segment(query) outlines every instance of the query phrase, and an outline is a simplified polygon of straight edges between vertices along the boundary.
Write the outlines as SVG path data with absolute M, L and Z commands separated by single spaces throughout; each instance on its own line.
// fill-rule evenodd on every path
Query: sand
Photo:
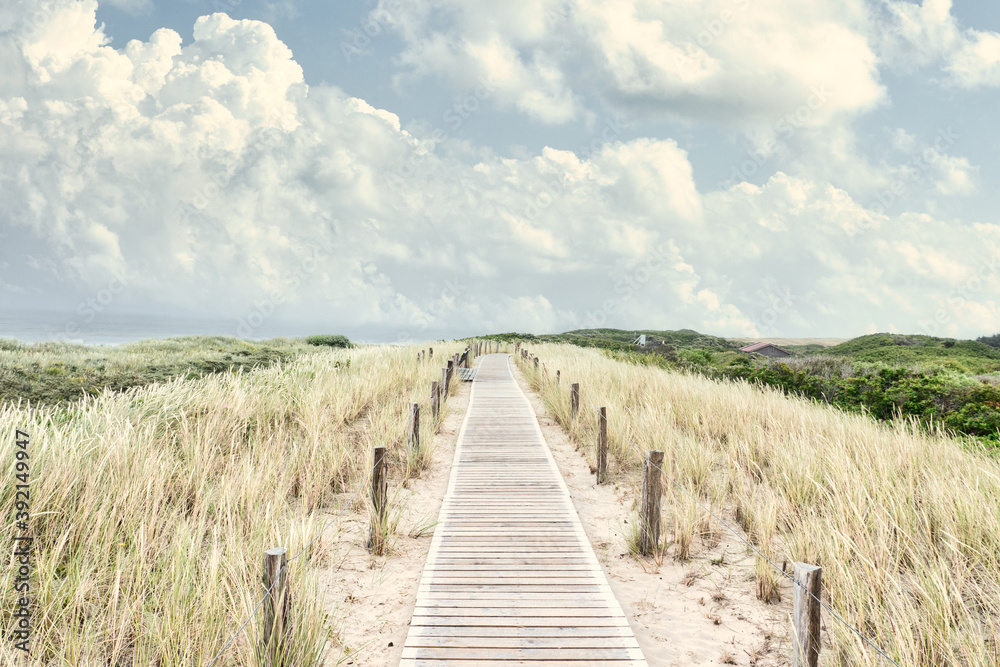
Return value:
M 448 411 L 435 438 L 431 462 L 418 478 L 409 481 L 392 502 L 401 513 L 398 529 L 387 556 L 373 558 L 366 548 L 369 524 L 367 513 L 347 512 L 341 520 L 341 528 L 318 575 L 328 614 L 338 632 L 336 643 L 331 646 L 325 665 L 395 665 L 399 662 L 415 604 L 418 585 L 431 543 L 433 531 L 448 484 L 457 436 L 468 404 L 472 384 L 460 382 L 457 392 L 447 401 Z M 390 497 L 399 483 L 397 479 L 390 481 Z
M 589 538 L 650 666 L 715 665 L 742 665 L 771 666 L 788 664 L 791 590 L 787 584 L 782 584 L 782 602 L 768 605 L 756 599 L 752 559 L 743 545 L 725 530 L 708 544 L 696 539 L 689 563 L 673 562 L 670 550 L 660 566 L 650 561 L 641 562 L 629 555 L 624 535 L 633 514 L 636 479 L 617 479 L 598 487 L 585 458 L 558 424 L 546 415 L 538 397 L 530 392 L 517 369 L 515 375 L 534 407 L 544 435 L 568 487 Z M 319 576 L 328 611 L 339 634 L 325 664 L 396 665 L 400 658 L 437 515 L 447 486 L 457 436 L 468 402 L 470 384 L 461 382 L 458 394 L 450 400 L 450 410 L 437 436 L 431 466 L 397 498 L 403 514 L 389 557 L 372 559 L 365 547 L 368 524 L 366 514 L 346 513 Z M 665 496 L 662 512 L 669 518 L 671 509 Z

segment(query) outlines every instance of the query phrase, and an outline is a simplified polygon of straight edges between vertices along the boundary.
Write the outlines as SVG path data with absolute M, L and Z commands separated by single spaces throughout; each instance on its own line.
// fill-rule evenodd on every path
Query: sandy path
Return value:
M 514 377 L 528 396 L 590 540 L 650 666 L 722 665 L 785 666 L 790 652 L 787 638 L 791 597 L 788 585 L 782 587 L 782 603 L 767 606 L 755 598 L 752 559 L 736 539 L 724 532 L 715 546 L 696 540 L 691 561 L 681 564 L 667 558 L 660 566 L 645 562 L 645 567 L 629 555 L 623 531 L 632 520 L 636 480 L 619 479 L 598 487 L 585 459 L 560 426 L 550 418 L 515 366 Z M 450 410 L 437 436 L 431 466 L 405 488 L 396 502 L 403 508 L 396 540 L 388 557 L 372 560 L 365 547 L 368 525 L 365 514 L 346 513 L 337 542 L 330 546 L 326 569 L 319 573 L 328 613 L 339 631 L 338 644 L 332 647 L 326 665 L 396 665 L 401 655 L 433 529 L 449 479 L 457 435 L 468 404 L 470 384 L 460 383 L 458 394 L 449 400 Z M 665 497 L 663 509 L 668 536 L 671 507 Z
M 782 603 L 767 606 L 756 598 L 753 574 L 754 562 L 740 542 L 727 532 L 713 548 L 696 540 L 689 563 L 675 563 L 668 555 L 660 567 L 648 562 L 645 570 L 628 552 L 624 530 L 633 519 L 634 480 L 612 480 L 609 484 L 598 486 L 586 460 L 557 423 L 547 415 L 539 397 L 531 391 L 516 366 L 513 373 L 532 404 L 546 440 L 569 489 L 573 502 L 616 596 L 622 606 L 650 666 L 729 665 L 781 666 L 790 664 L 787 630 L 790 626 L 791 594 L 789 586 L 782 586 Z M 670 533 L 671 506 L 664 496 L 662 508 L 668 537 Z M 713 565 L 711 561 L 721 559 L 721 564 Z
M 413 610 L 420 577 L 429 551 L 433 530 L 448 483 L 457 435 L 468 405 L 471 383 L 459 382 L 458 392 L 448 400 L 448 412 L 435 439 L 431 463 L 418 478 L 410 481 L 393 503 L 401 512 L 399 526 L 388 556 L 373 560 L 366 548 L 368 529 L 367 513 L 345 513 L 337 540 L 329 549 L 326 569 L 319 570 L 320 590 L 325 596 L 326 610 L 339 634 L 336 644 L 332 646 L 325 664 L 329 667 L 337 664 L 378 666 L 395 665 L 399 662 Z M 399 483 L 397 479 L 390 482 L 390 497 Z

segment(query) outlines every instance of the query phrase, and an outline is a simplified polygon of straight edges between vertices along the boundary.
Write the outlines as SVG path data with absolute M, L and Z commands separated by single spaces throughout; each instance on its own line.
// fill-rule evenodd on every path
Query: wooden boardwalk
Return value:
M 451 477 L 419 588 L 414 612 L 400 665 L 484 665 L 488 664 L 581 665 L 587 664 L 646 665 L 638 644 L 597 560 L 574 509 L 565 484 L 546 445 L 531 406 L 513 378 L 506 353 L 482 356 L 464 423 L 459 434 Z

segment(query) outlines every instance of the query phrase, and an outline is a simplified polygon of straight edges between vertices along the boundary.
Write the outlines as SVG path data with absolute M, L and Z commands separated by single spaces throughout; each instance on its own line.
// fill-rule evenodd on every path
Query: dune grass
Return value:
M 180 338 L 142 341 L 115 346 L 91 346 L 61 342 L 27 344 L 0 338 L 0 402 L 67 403 L 86 395 L 95 396 L 106 388 L 119 391 L 181 377 L 194 378 L 229 370 L 250 370 L 292 360 L 298 355 L 316 350 L 303 340 L 279 338 L 256 342 L 221 336 L 192 336 Z
M 718 382 L 699 376 L 612 360 L 601 352 L 562 345 L 532 344 L 530 349 L 544 364 L 544 374 L 530 363 L 520 363 L 523 372 L 553 414 L 581 444 L 593 468 L 597 406 L 607 406 L 609 428 L 609 470 L 620 481 L 638 485 L 643 451 L 664 449 L 664 472 L 739 529 L 769 558 L 818 564 L 824 568 L 824 598 L 848 621 L 885 650 L 900 666 L 986 666 L 1000 665 L 1000 464 L 995 450 L 926 430 L 905 419 L 881 425 L 867 418 L 742 382 Z M 821 663 L 840 666 L 891 664 L 824 611 L 826 649 Z M 701 509 L 694 511 L 668 480 L 663 521 L 674 528 L 673 556 L 686 558 L 693 547 L 689 535 L 698 526 L 719 529 Z M 774 601 L 781 575 L 759 558 L 754 576 L 759 598 Z M 569 383 L 581 383 L 581 414 L 574 424 L 570 419 Z M 562 371 L 559 388 L 553 382 L 556 369 Z
M 373 445 L 389 446 L 390 476 L 397 480 L 414 470 L 405 441 L 409 401 L 423 401 L 441 370 L 438 361 L 418 363 L 415 348 L 366 347 L 349 350 L 303 349 L 292 362 L 278 361 L 252 371 L 230 370 L 193 379 L 183 377 L 117 392 L 110 390 L 72 402 L 28 407 L 10 403 L 0 406 L 0 427 L 13 463 L 15 428 L 31 434 L 31 522 L 38 550 L 33 578 L 34 609 L 31 665 L 207 665 L 260 601 L 263 550 L 284 545 L 292 557 L 318 534 L 324 523 L 347 502 L 364 512 L 367 493 L 355 494 L 368 478 Z M 290 566 L 294 633 L 290 641 L 288 665 L 316 665 L 332 629 L 324 616 L 310 565 L 323 562 L 327 554 L 320 541 Z M 255 665 L 261 626 L 258 616 L 215 665 Z M 14 469 L 5 465 L 2 505 L 14 509 Z M 435 426 L 428 409 L 421 423 L 422 442 L 430 442 Z M 12 590 L 14 567 L 0 572 L 0 588 Z M 7 545 L 16 533 L 12 513 L 0 536 Z M 0 647 L 3 664 L 15 664 L 10 641 Z M 11 627 L 12 604 L 1 610 L 4 629 Z M 457 343 L 439 346 L 442 357 L 461 348 Z

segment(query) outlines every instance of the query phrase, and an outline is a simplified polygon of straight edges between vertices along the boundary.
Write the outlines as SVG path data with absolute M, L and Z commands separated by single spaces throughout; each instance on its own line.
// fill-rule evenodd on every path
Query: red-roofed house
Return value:
M 771 343 L 761 342 L 741 347 L 740 352 L 755 353 L 770 357 L 787 357 L 792 356 L 790 352 Z

